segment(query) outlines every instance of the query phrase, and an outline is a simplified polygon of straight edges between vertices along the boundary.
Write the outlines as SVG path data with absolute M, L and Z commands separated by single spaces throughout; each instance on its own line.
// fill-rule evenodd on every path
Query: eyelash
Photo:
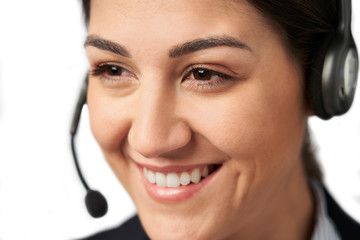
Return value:
M 190 88 L 194 88 L 196 90 L 205 90 L 214 88 L 219 87 L 226 84 L 227 81 L 234 81 L 234 78 L 226 74 L 208 68 L 203 66 L 191 66 L 189 70 L 186 71 L 184 80 L 190 81 Z M 195 79 L 190 79 L 190 76 L 195 74 L 198 70 L 199 73 L 200 71 L 209 73 L 211 76 L 211 78 L 217 75 L 216 79 L 205 80 Z
M 91 73 L 90 71 L 91 76 L 97 77 L 99 76 L 103 82 L 110 83 L 116 84 L 120 77 L 133 78 L 135 77 L 136 79 L 136 75 L 132 74 L 131 72 L 120 66 L 116 64 L 110 63 L 103 63 L 101 64 L 95 64 L 92 68 Z M 117 68 L 112 70 L 119 72 L 120 74 L 124 72 L 124 71 L 130 73 L 125 76 L 120 76 L 112 75 L 114 76 L 109 75 L 107 71 L 109 70 L 112 71 L 111 68 L 115 68 L 113 67 Z
M 191 66 L 186 70 L 182 81 L 186 83 L 187 87 L 194 90 L 210 90 L 225 85 L 227 81 L 234 81 L 234 77 L 228 75 L 211 69 L 207 67 L 203 66 Z M 120 80 L 119 78 L 136 78 L 136 75 L 132 73 L 124 68 L 116 64 L 108 63 L 103 63 L 101 64 L 95 64 L 92 68 L 90 75 L 96 77 L 100 77 L 102 81 L 107 84 L 118 84 Z M 114 71 L 118 71 L 121 74 L 124 70 L 130 74 L 123 76 L 108 76 L 107 71 L 112 68 L 115 67 Z M 199 74 L 199 71 L 206 74 L 210 74 L 210 79 L 201 80 L 194 77 L 194 74 Z M 216 76 L 216 79 L 211 79 Z

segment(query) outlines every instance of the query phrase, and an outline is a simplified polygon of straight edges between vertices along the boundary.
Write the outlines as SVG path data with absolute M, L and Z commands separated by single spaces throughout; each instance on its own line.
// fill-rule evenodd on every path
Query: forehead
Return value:
M 249 4 L 244 0 L 130 0 L 91 0 L 91 7 L 96 7 L 97 8 L 102 6 L 106 7 L 110 4 L 111 6 L 115 8 L 116 12 L 120 11 L 124 13 L 128 11 L 136 10 L 140 10 L 144 12 L 143 10 L 147 10 L 149 13 L 153 13 L 154 11 L 163 10 L 173 11 L 174 9 L 180 11 L 192 9 L 196 9 L 200 11 L 204 9 L 214 8 L 219 11 L 232 9 L 233 8 L 240 4 Z
M 169 25 L 179 21 L 186 26 L 190 26 L 196 23 L 202 23 L 206 24 L 206 28 L 215 28 L 219 23 L 218 19 L 224 19 L 231 20 L 235 23 L 237 19 L 246 17 L 251 18 L 251 21 L 262 24 L 267 22 L 247 1 L 241 0 L 130 0 L 92 0 L 90 11 L 90 27 L 101 22 L 105 24 L 109 23 L 114 24 L 116 20 L 122 20 L 118 24 L 125 22 L 137 23 L 144 26 L 148 23 L 154 26 Z
M 97 34 L 115 41 L 120 41 L 125 44 L 130 43 L 132 44 L 137 42 L 143 44 L 150 41 L 162 44 L 160 40 L 164 40 L 175 43 L 187 40 L 215 35 L 229 34 L 233 36 L 244 40 L 250 36 L 258 35 L 258 37 L 269 32 L 272 28 L 259 12 L 246 1 L 240 0 L 157 0 L 153 1 L 147 0 L 91 0 L 91 6 L 90 13 L 89 34 Z

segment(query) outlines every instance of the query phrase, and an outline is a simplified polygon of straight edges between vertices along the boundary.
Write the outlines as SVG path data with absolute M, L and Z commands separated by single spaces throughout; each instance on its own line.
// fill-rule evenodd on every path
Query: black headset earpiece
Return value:
M 108 207 L 107 202 L 103 195 L 100 192 L 90 189 L 82 174 L 77 157 L 75 146 L 75 137 L 80 119 L 83 106 L 86 104 L 86 99 L 88 84 L 88 74 L 83 83 L 79 97 L 77 103 L 73 117 L 70 133 L 71 135 L 71 146 L 73 157 L 78 175 L 81 181 L 87 192 L 85 199 L 86 206 L 89 213 L 92 217 L 97 218 L 104 216 L 106 214 Z
M 351 0 L 339 0 L 339 23 L 337 32 L 328 38 L 327 42 L 324 43 L 317 56 L 314 60 L 314 64 L 310 67 L 307 77 L 307 91 L 308 99 L 312 107 L 314 114 L 323 119 L 330 119 L 331 117 L 341 115 L 347 112 L 351 105 L 354 98 L 357 80 L 358 66 L 358 55 L 355 43 L 351 31 Z

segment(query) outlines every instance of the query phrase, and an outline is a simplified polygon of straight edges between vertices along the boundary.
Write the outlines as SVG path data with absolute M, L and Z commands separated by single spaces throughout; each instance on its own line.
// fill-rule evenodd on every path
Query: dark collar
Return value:
M 342 209 L 335 201 L 329 193 L 326 188 L 323 187 L 324 192 L 325 194 L 327 206 L 327 211 L 329 216 L 332 220 L 334 224 L 335 224 L 338 231 L 338 232 L 343 240 L 351 240 L 360 239 L 360 224 L 358 223 L 343 211 Z
M 87 238 L 82 239 L 85 240 L 120 240 L 118 239 L 125 240 L 150 240 L 146 234 L 142 226 L 138 217 L 138 215 L 135 215 L 120 226 L 119 227 L 101 232 Z

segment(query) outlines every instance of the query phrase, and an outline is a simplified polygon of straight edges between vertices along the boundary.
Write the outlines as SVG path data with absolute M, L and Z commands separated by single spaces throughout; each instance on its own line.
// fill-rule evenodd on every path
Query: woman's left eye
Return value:
M 194 79 L 199 80 L 204 80 L 202 81 L 209 80 L 212 78 L 213 73 L 210 71 L 206 69 L 196 69 L 193 73 Z
M 203 81 L 207 81 L 217 79 L 219 78 L 224 79 L 231 79 L 231 77 L 225 74 L 211 70 L 203 68 L 195 68 L 197 69 L 193 69 L 187 77 L 189 79 L 193 79 Z
M 232 81 L 234 80 L 234 78 L 226 74 L 216 71 L 205 68 L 192 68 L 190 71 L 189 70 L 185 76 L 184 80 L 184 84 L 189 88 L 193 90 L 213 90 L 220 89 L 228 84 Z

